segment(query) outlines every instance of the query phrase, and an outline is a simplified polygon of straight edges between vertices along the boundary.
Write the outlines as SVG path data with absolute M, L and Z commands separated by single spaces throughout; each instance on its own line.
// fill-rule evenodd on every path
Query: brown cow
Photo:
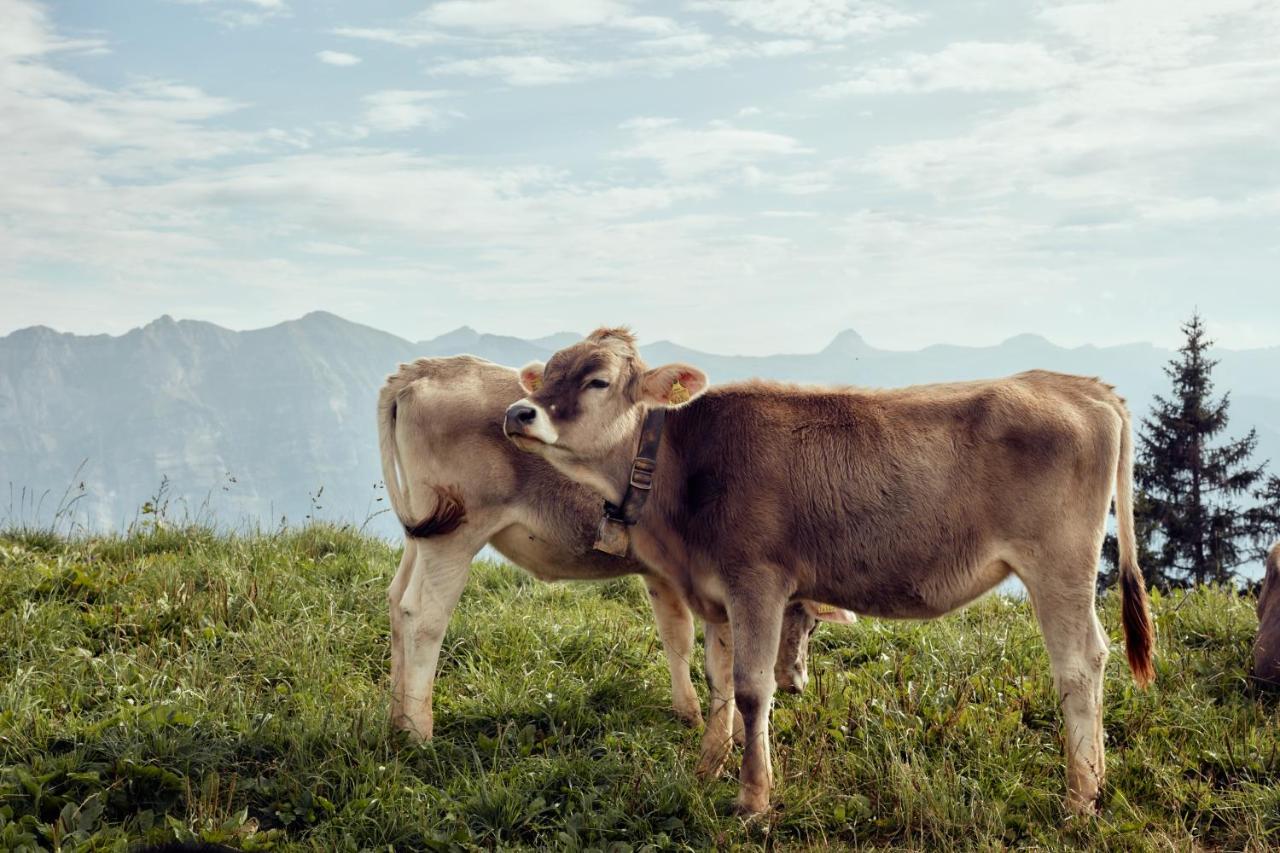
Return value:
M 1280 686 L 1280 542 L 1276 542 L 1271 548 L 1266 559 L 1265 573 L 1257 603 L 1257 614 L 1259 621 L 1259 628 L 1253 649 L 1254 657 L 1253 673 L 1255 678 L 1271 687 Z
M 487 543 L 541 580 L 606 579 L 635 573 L 644 575 L 668 664 L 676 713 L 692 726 L 701 722 L 700 705 L 689 675 L 695 625 L 679 593 L 636 560 L 608 555 L 591 549 L 601 504 L 590 491 L 566 479 L 544 462 L 518 451 L 502 437 L 501 422 L 505 408 L 522 394 L 515 370 L 469 356 L 417 360 L 389 376 L 379 395 L 378 424 L 384 479 L 393 510 L 406 528 L 403 559 L 388 592 L 392 655 L 392 718 L 395 725 L 425 739 L 433 732 L 432 691 L 442 639 L 477 552 Z M 802 687 L 810 621 L 801 610 L 789 617 L 787 637 L 779 648 L 777 666 L 794 684 Z
M 708 676 L 715 690 L 698 770 L 702 775 L 719 772 L 729 744 L 728 698 L 733 695 L 745 722 L 748 738 L 737 808 L 749 814 L 767 809 L 772 778 L 766 721 L 775 689 L 773 660 L 788 602 L 798 598 L 826 601 L 863 614 L 895 618 L 933 618 L 965 605 L 1013 574 L 1022 579 L 1039 620 L 1066 722 L 1069 809 L 1093 811 L 1104 770 L 1100 703 L 1109 644 L 1094 609 L 1095 578 L 1111 497 L 1116 494 L 1125 634 L 1129 663 L 1139 685 L 1153 680 L 1153 632 L 1133 537 L 1130 420 L 1121 398 L 1098 380 L 1034 370 L 1001 380 L 919 386 L 895 390 L 813 389 L 755 381 L 710 389 L 704 372 L 683 363 L 646 370 L 627 330 L 603 329 L 520 373 L 529 396 L 509 407 L 504 427 L 512 440 L 617 505 L 626 500 L 638 435 L 655 407 L 668 410 L 647 501 L 630 531 L 634 553 L 681 593 L 707 622 Z

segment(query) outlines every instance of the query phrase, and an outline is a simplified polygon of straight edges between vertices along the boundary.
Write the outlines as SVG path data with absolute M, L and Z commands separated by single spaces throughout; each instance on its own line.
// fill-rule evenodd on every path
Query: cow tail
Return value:
M 1153 661 L 1154 631 L 1145 581 L 1139 565 L 1134 526 L 1133 497 L 1133 456 L 1131 422 L 1127 411 L 1121 403 L 1120 412 L 1122 421 L 1119 458 L 1116 479 L 1116 511 L 1119 576 L 1122 598 L 1122 618 L 1128 663 L 1136 683 L 1144 689 L 1154 681 L 1155 673 Z
M 398 449 L 395 435 L 396 427 L 397 399 L 401 386 L 389 380 L 380 391 L 377 409 L 378 433 L 383 479 L 391 509 L 403 527 L 411 526 L 405 495 L 400 483 Z
M 461 490 L 456 486 L 434 486 L 435 499 L 435 509 L 420 521 L 413 518 L 406 493 L 407 485 L 402 483 L 399 474 L 402 469 L 396 437 L 396 424 L 399 393 L 406 387 L 399 374 L 391 376 L 380 391 L 377 408 L 378 433 L 383 479 L 391 508 L 405 531 L 406 537 L 423 538 L 451 533 L 466 521 L 466 512 Z

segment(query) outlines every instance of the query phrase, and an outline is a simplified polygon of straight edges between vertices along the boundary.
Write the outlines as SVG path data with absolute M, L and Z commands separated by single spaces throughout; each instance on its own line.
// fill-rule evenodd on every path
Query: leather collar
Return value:
M 596 541 L 593 547 L 597 550 L 617 556 L 627 556 L 630 549 L 630 527 L 635 525 L 651 491 L 667 410 L 663 407 L 654 407 L 647 412 L 642 426 L 637 454 L 633 460 L 627 487 L 620 505 L 605 501 Z

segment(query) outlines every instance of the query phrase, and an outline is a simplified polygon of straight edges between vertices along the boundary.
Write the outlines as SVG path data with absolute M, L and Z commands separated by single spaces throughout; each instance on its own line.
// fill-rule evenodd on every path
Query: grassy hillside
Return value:
M 900 848 L 1261 849 L 1280 846 L 1280 707 L 1248 686 L 1245 670 L 1254 624 L 1251 601 L 1213 590 L 1157 601 L 1159 682 L 1149 693 L 1134 689 L 1119 652 L 1110 658 L 1105 707 L 1110 774 L 1102 818 L 1069 820 L 1060 807 L 1065 775 L 1058 719 L 1040 638 L 1025 603 L 991 598 L 949 619 L 923 624 L 876 622 L 820 629 L 814 640 L 814 680 L 803 697 L 782 697 L 774 714 L 776 807 L 767 819 L 748 826 L 726 812 L 736 787 L 730 776 L 706 786 L 692 777 L 698 737 L 670 714 L 666 672 L 641 585 L 634 580 L 598 585 L 543 585 L 506 566 L 479 564 L 444 643 L 434 742 L 417 746 L 387 731 L 385 588 L 398 557 L 393 549 L 345 530 L 315 527 L 271 535 L 227 537 L 196 529 L 72 541 L 46 534 L 0 534 L 0 848 L 125 849 L 131 841 L 199 837 L 249 849 L 425 849 L 514 847 L 703 848 L 711 845 L 888 846 Z M 1115 600 L 1104 602 L 1104 623 L 1118 642 Z

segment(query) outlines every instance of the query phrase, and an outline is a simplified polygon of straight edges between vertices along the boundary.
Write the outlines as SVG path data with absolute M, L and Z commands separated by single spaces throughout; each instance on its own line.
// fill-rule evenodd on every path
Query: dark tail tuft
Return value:
M 413 525 L 405 525 L 406 535 L 416 538 L 423 538 L 451 533 L 467 520 L 464 502 L 461 493 L 456 486 L 436 486 L 434 489 L 437 499 L 435 510 L 428 517 Z
M 1122 599 L 1122 618 L 1128 663 L 1138 686 L 1144 688 L 1150 685 L 1155 679 L 1153 659 L 1154 633 L 1147 594 L 1142 575 L 1135 571 L 1120 571 Z
M 1122 596 L 1122 616 L 1128 661 L 1135 680 L 1143 689 L 1154 681 L 1155 673 L 1153 661 L 1154 631 L 1144 577 L 1138 564 L 1133 505 L 1133 484 L 1132 433 L 1129 413 L 1121 400 L 1116 400 L 1116 411 L 1121 420 L 1119 457 L 1117 463 L 1115 487 L 1119 578 Z

